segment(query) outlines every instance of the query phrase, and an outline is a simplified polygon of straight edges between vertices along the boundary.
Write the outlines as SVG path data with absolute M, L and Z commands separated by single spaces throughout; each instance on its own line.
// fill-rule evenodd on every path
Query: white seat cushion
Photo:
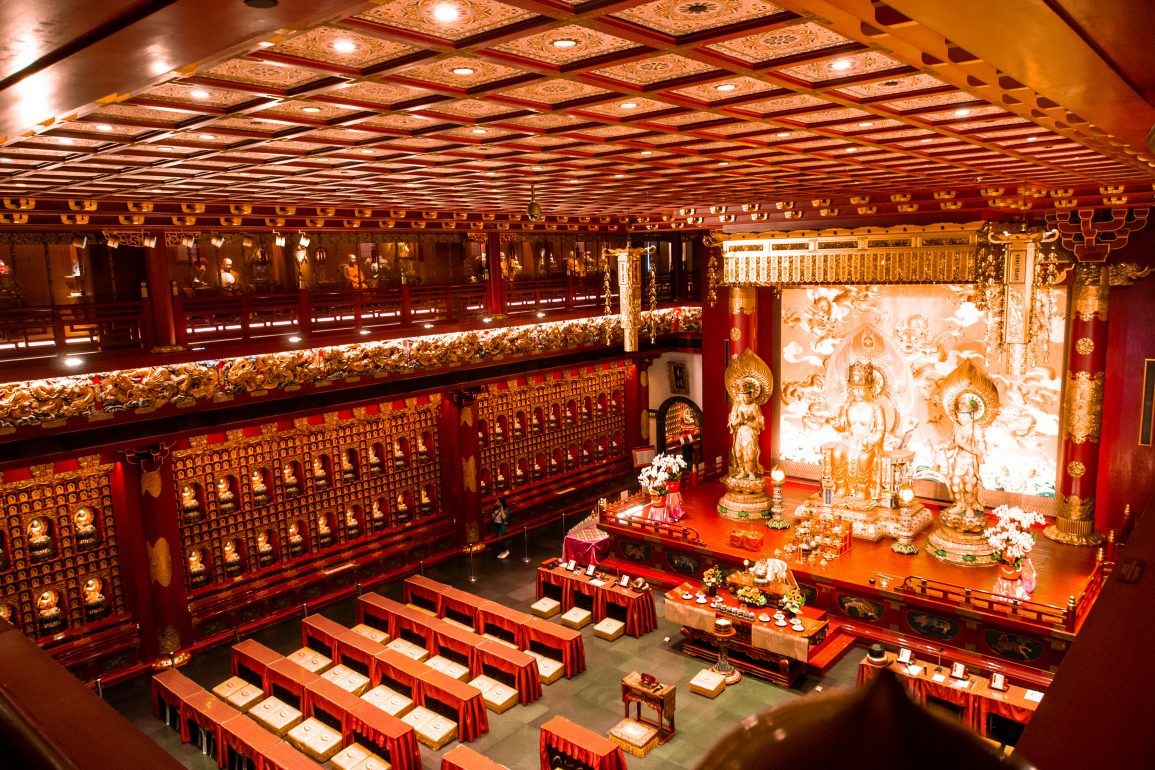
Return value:
M 375 756 L 371 756 L 353 769 L 355 770 L 391 770 L 391 765 L 383 759 Z
M 360 695 L 367 690 L 370 682 L 368 678 L 339 663 L 322 674 L 323 678 L 352 694 Z
M 560 612 L 560 602 L 548 597 L 543 597 L 531 605 L 531 611 L 535 616 L 548 619 L 556 615 Z
M 279 736 L 283 735 L 302 720 L 303 716 L 300 711 L 287 704 L 275 697 L 269 697 L 257 704 L 248 712 L 250 717 L 267 729 Z
M 428 651 L 421 647 L 404 639 L 398 638 L 392 640 L 387 646 L 388 649 L 392 649 L 408 658 L 417 662 L 424 662 L 429 656 Z
M 561 615 L 561 620 L 562 624 L 568 627 L 579 630 L 589 624 L 592 619 L 592 612 L 578 607 L 574 607 Z
M 624 634 L 625 628 L 625 624 L 618 620 L 607 617 L 595 625 L 593 629 L 595 636 L 610 641 L 616 640 Z
M 470 681 L 470 685 L 475 687 L 482 692 L 483 699 L 488 709 L 497 713 L 503 713 L 517 703 L 517 691 L 485 675 L 481 675 Z
M 466 681 L 469 677 L 469 671 L 467 667 L 445 657 L 438 655 L 430 658 L 424 662 L 424 664 L 452 678 L 462 681 Z
M 360 744 L 354 743 L 340 751 L 331 758 L 329 766 L 335 770 L 353 770 L 366 759 L 372 756 L 371 752 Z
M 416 707 L 401 720 L 413 727 L 419 741 L 423 744 L 435 750 L 439 749 L 457 737 L 457 723 L 423 707 Z
M 353 631 L 364 636 L 369 639 L 383 645 L 388 644 L 390 637 L 388 633 L 379 630 L 363 624 L 357 624 L 352 629 Z
M 384 685 L 379 685 L 363 695 L 362 699 L 394 717 L 401 717 L 410 711 L 413 707 L 413 700 L 399 693 Z
M 540 681 L 544 684 L 551 684 L 561 678 L 564 672 L 564 667 L 562 663 L 533 651 L 525 651 L 530 655 L 534 657 L 537 661 Z
M 311 717 L 306 719 L 287 732 L 287 738 L 292 745 L 317 762 L 324 763 L 340 751 L 342 743 L 341 733 L 331 728 L 317 719 Z
M 725 688 L 725 678 L 720 674 L 714 672 L 709 669 L 702 669 L 690 680 L 690 688 L 691 692 L 710 698 L 716 698 Z
M 331 659 L 307 647 L 302 647 L 288 656 L 288 659 L 300 666 L 313 673 L 319 674 L 332 665 Z

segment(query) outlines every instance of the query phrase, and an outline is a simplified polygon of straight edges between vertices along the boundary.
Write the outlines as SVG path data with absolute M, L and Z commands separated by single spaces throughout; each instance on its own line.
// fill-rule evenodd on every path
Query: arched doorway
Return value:
M 657 410 L 656 420 L 657 436 L 655 442 L 657 453 L 680 450 L 690 467 L 694 469 L 700 461 L 702 414 L 700 407 L 687 397 L 681 396 L 672 396 L 662 403 Z

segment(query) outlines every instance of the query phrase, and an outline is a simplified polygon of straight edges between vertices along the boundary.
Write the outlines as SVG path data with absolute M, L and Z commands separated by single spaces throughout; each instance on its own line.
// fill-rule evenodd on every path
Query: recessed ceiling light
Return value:
M 58 142 L 62 144 L 73 144 L 75 140 L 69 137 L 59 137 Z
M 644 156 L 648 156 L 653 154 L 653 151 L 645 150 L 647 151 L 641 151 L 641 153 L 640 154 Z
M 83 359 L 79 357 L 75 356 L 69 356 L 62 359 L 62 363 L 66 366 L 71 367 L 80 367 L 83 363 Z
M 736 84 L 729 83 L 725 83 L 715 86 L 716 90 L 722 92 L 727 92 L 731 91 L 736 90 L 737 86 Z
M 303 112 L 312 113 L 317 113 L 321 112 L 321 108 L 314 106 L 307 106 L 302 109 Z
M 203 89 L 194 89 L 189 92 L 189 95 L 193 98 L 202 100 L 210 98 L 210 93 Z
M 578 45 L 578 41 L 570 38 L 563 38 L 551 41 L 552 45 L 559 48 L 571 48 Z
M 919 141 L 922 143 L 929 143 L 933 141 L 933 137 L 927 137 L 929 138 L 924 138 Z
M 967 108 L 961 108 L 954 111 L 954 115 L 957 117 L 964 117 L 970 114 L 971 110 Z
M 792 134 L 789 132 L 778 132 L 776 135 L 777 137 L 782 138 L 788 137 Z
M 460 17 L 460 13 L 457 7 L 451 3 L 440 3 L 433 8 L 432 14 L 435 20 L 442 23 L 449 23 L 455 21 Z
M 363 149 L 361 150 L 362 154 L 370 155 L 374 154 L 374 150 L 370 149 Z
M 202 140 L 209 141 L 216 139 L 215 135 L 205 133 L 203 134 L 199 134 L 199 138 Z
M 721 161 L 716 165 L 722 166 L 726 166 L 730 164 L 726 161 Z
M 1027 137 L 1027 142 L 1032 142 L 1037 141 L 1037 137 L 1033 136 Z
M 276 44 L 270 41 L 261 41 L 257 43 L 258 47 L 264 48 L 268 48 L 272 47 Z
M 458 67 L 452 69 L 452 73 L 459 76 L 467 76 L 472 75 L 476 72 L 473 68 L 465 67 Z
M 853 153 L 857 151 L 857 147 L 849 147 L 845 149 L 845 152 L 849 153 Z
M 473 134 L 479 134 L 479 135 L 488 133 L 486 129 L 482 128 L 475 128 L 471 130 Z
M 850 69 L 854 63 L 852 59 L 846 58 L 841 58 L 835 60 L 830 63 L 830 69 L 837 71 L 845 71 Z
M 531 170 L 535 171 L 539 171 L 543 170 L 543 166 L 533 166 Z
M 100 131 L 105 132 L 109 132 L 113 131 L 113 127 L 109 124 L 99 124 L 95 127 Z
M 332 49 L 336 52 L 342 54 L 349 54 L 354 52 L 358 49 L 356 43 L 349 39 L 345 38 L 336 39 L 332 44 Z
M 624 178 L 625 175 L 623 174 L 614 174 L 615 178 Z
M 619 105 L 621 109 L 627 109 L 625 110 L 634 109 L 639 105 L 635 102 L 624 102 Z
M 860 127 L 870 127 L 874 125 L 873 122 L 872 122 L 867 121 L 858 123 L 859 128 Z

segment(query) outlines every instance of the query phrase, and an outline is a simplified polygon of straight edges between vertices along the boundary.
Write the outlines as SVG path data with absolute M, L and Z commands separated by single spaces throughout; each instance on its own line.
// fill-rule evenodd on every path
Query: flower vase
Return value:
M 1012 581 L 1020 579 L 1022 572 L 1022 567 L 1000 561 L 998 565 L 1000 577 L 1006 580 Z
M 706 585 L 706 592 L 708 596 L 713 597 L 717 596 L 718 590 L 718 585 L 711 583 Z
M 651 494 L 651 508 L 665 508 L 667 498 L 665 494 L 659 495 L 655 494 Z
M 668 494 L 679 493 L 681 483 L 680 479 L 669 482 L 668 487 Z

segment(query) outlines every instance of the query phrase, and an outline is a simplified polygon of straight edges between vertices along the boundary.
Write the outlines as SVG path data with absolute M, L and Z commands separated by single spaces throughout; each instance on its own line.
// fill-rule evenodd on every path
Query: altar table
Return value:
M 530 617 L 522 627 L 519 647 L 523 650 L 531 650 L 535 645 L 549 649 L 555 653 L 549 656 L 562 662 L 566 678 L 570 678 L 585 670 L 586 664 L 582 634 L 578 631 L 550 623 L 537 617 Z
M 573 560 L 580 565 L 598 564 L 609 554 L 611 543 L 608 533 L 599 531 L 594 535 L 584 535 L 571 532 L 563 538 L 563 561 Z
M 915 699 L 924 704 L 929 696 L 962 707 L 962 722 L 983 736 L 989 733 L 989 716 L 993 714 L 1024 725 L 1030 722 L 1039 703 L 1026 698 L 1027 689 L 1008 683 L 1006 692 L 990 689 L 988 677 L 969 675 L 969 686 L 959 688 L 949 675 L 949 664 L 938 675 L 945 681 L 935 682 L 935 665 L 925 661 L 915 660 L 913 664 L 921 669 L 913 675 L 907 666 L 896 661 L 896 656 L 887 653 L 887 665 L 881 667 L 870 663 L 868 658 L 861 661 L 858 672 L 858 685 L 861 686 L 873 679 L 881 668 L 888 668 L 904 680 Z
M 635 671 L 622 678 L 621 689 L 625 717 L 629 717 L 630 703 L 637 703 L 637 721 L 657 728 L 659 742 L 664 743 L 675 735 L 676 696 L 676 685 L 656 683 L 652 688 L 643 684 L 641 675 Z M 652 708 L 658 713 L 656 723 L 642 717 L 642 704 Z
M 441 770 L 509 770 L 506 766 L 499 764 L 470 748 L 463 745 L 459 745 L 442 756 Z
M 610 605 L 620 607 L 623 617 L 617 619 L 623 620 L 627 635 L 639 637 L 657 628 L 657 614 L 652 591 L 648 589 L 639 590 L 621 587 L 612 576 L 603 578 L 601 586 L 595 585 L 592 578 L 582 572 L 574 573 L 559 565 L 548 567 L 543 564 L 537 571 L 537 599 L 546 595 L 546 586 L 553 585 L 561 589 L 561 604 L 564 612 L 576 605 L 575 594 L 581 593 L 591 597 L 591 609 L 594 621 L 598 622 L 611 614 Z
M 541 770 L 550 770 L 549 753 L 551 749 L 581 762 L 596 770 L 625 770 L 626 766 L 624 755 L 620 747 L 608 739 L 574 723 L 561 716 L 555 716 L 542 726 L 539 745 L 540 763 Z

